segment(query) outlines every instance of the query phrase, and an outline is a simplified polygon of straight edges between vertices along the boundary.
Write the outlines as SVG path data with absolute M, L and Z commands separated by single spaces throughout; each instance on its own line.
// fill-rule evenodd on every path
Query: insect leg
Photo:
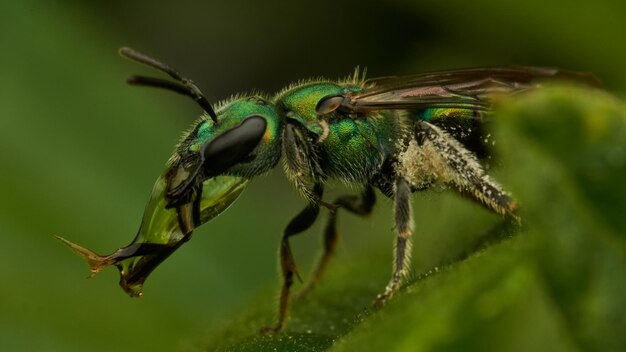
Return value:
M 303 289 L 299 292 L 298 297 L 303 297 L 314 289 L 323 274 L 330 259 L 334 253 L 336 246 L 338 237 L 337 228 L 337 209 L 344 208 L 348 211 L 356 215 L 365 216 L 370 214 L 372 210 L 376 200 L 374 189 L 370 186 L 366 185 L 364 190 L 359 196 L 349 195 L 344 195 L 337 198 L 332 205 L 338 208 L 334 211 L 330 210 L 324 231 L 324 251 L 318 262 L 311 278 Z
M 317 202 L 311 201 L 305 208 L 292 219 L 285 229 L 282 238 L 279 251 L 281 270 L 283 281 L 280 295 L 278 320 L 275 326 L 267 326 L 261 329 L 261 333 L 276 332 L 280 331 L 284 325 L 289 302 L 290 288 L 293 284 L 294 274 L 301 282 L 302 280 L 297 269 L 289 243 L 289 237 L 303 232 L 309 228 L 314 222 L 319 214 L 320 206 Z M 313 191 L 317 199 L 321 199 L 323 191 L 322 184 L 316 184 Z
M 413 226 L 412 213 L 410 199 L 411 191 L 409 183 L 404 177 L 398 177 L 395 182 L 394 189 L 394 195 L 395 225 L 397 234 L 392 276 L 383 293 L 379 294 L 374 302 L 375 306 L 380 307 L 397 292 L 403 280 L 407 276 L 410 261 L 411 247 L 410 237 L 413 231 Z
M 432 148 L 438 156 L 446 164 L 448 168 L 441 177 L 445 178 L 445 181 L 455 185 L 462 194 L 467 195 L 478 201 L 489 209 L 501 215 L 508 215 L 516 218 L 515 211 L 517 206 L 514 200 L 494 181 L 486 174 L 472 153 L 466 149 L 456 140 L 438 127 L 421 120 L 417 125 L 417 137 L 425 139 L 422 148 Z

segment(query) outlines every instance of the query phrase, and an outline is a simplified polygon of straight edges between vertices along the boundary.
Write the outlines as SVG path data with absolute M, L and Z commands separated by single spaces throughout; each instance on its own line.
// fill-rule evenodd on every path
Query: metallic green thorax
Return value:
M 332 82 L 315 82 L 293 87 L 279 94 L 275 100 L 277 105 L 286 112 L 287 119 L 299 122 L 317 138 L 314 142 L 319 147 L 322 154 L 320 162 L 325 176 L 339 178 L 344 181 L 367 181 L 380 167 L 387 157 L 394 154 L 401 129 L 402 118 L 393 119 L 385 118 L 378 112 L 370 113 L 366 116 L 346 116 L 335 113 L 319 116 L 316 111 L 316 106 L 322 98 L 333 95 L 359 91 L 362 87 L 352 82 L 343 84 Z M 289 170 L 295 172 L 299 170 Z
M 319 124 L 316 107 L 321 99 L 330 95 L 341 94 L 345 94 L 349 92 L 357 92 L 362 89 L 361 85 L 356 82 L 347 83 L 343 84 L 329 81 L 321 81 L 319 82 L 306 82 L 301 84 L 293 85 L 279 93 L 273 99 L 277 106 L 287 113 L 287 117 L 299 122 L 312 132 L 320 135 L 324 131 Z
M 339 93 L 343 87 L 335 82 L 316 82 L 314 83 L 306 83 L 302 85 L 293 87 L 281 93 L 274 99 L 280 107 L 286 111 L 288 117 L 299 122 L 312 132 L 316 134 L 320 134 L 324 131 L 319 124 L 315 109 L 319 101 L 326 96 Z
M 397 141 L 401 129 L 397 122 L 390 119 L 383 119 L 379 113 L 372 113 L 366 119 L 360 118 L 329 121 L 329 130 L 328 137 L 320 142 L 327 156 L 325 167 L 329 176 L 339 177 L 346 181 L 367 181 L 373 174 L 379 170 L 385 159 L 395 154 Z

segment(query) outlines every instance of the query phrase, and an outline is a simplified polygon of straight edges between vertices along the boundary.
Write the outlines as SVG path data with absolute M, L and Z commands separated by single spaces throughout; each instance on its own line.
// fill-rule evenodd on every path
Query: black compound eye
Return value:
M 204 168 L 208 176 L 213 175 L 218 175 L 237 163 L 250 154 L 254 148 L 258 145 L 266 130 L 267 122 L 262 116 L 256 115 L 252 115 L 244 120 L 241 124 L 225 132 L 206 145 L 202 151 L 204 158 Z
M 323 98 L 319 101 L 316 107 L 316 113 L 319 115 L 324 115 L 334 111 L 341 106 L 345 98 L 343 95 L 338 94 L 336 95 L 330 95 Z

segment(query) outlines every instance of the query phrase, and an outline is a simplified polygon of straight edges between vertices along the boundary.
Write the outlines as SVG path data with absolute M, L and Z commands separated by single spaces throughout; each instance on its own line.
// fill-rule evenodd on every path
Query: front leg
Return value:
M 400 176 L 396 180 L 394 186 L 394 200 L 395 222 L 395 227 L 397 235 L 396 242 L 392 276 L 383 293 L 379 294 L 374 302 L 375 307 L 380 307 L 397 292 L 408 273 L 408 269 L 410 264 L 411 244 L 410 240 L 413 230 L 413 224 L 410 198 L 411 192 L 409 182 L 404 178 Z
M 320 207 L 319 202 L 311 201 L 304 209 L 291 220 L 284 231 L 281 242 L 279 251 L 281 271 L 283 281 L 281 289 L 279 305 L 279 311 L 277 323 L 273 326 L 266 326 L 261 329 L 261 333 L 275 332 L 279 332 L 284 326 L 287 313 L 290 295 L 290 287 L 292 287 L 294 275 L 302 282 L 302 280 L 298 272 L 289 243 L 289 237 L 303 232 L 309 228 L 315 221 L 319 213 Z M 320 184 L 316 184 L 313 190 L 316 199 L 321 200 L 324 187 Z

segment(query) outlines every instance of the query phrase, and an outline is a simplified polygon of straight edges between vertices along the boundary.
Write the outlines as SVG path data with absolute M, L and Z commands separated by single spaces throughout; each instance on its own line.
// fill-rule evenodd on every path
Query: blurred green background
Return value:
M 87 281 L 87 265 L 52 238 L 58 234 L 105 254 L 132 241 L 153 184 L 182 132 L 200 112 L 193 102 L 167 92 L 129 87 L 123 82 L 127 74 L 150 71 L 116 56 L 118 46 L 130 46 L 168 62 L 196 81 L 210 100 L 221 100 L 232 94 L 255 89 L 271 93 L 298 79 L 319 76 L 338 78 L 350 74 L 356 65 L 367 66 L 369 76 L 416 73 L 436 69 L 499 64 L 520 64 L 550 66 L 593 72 L 603 80 L 604 86 L 620 95 L 626 90 L 626 4 L 622 1 L 525 1 L 521 2 L 465 1 L 388 1 L 375 4 L 359 1 L 194 2 L 116 1 L 103 2 L 11 0 L 0 3 L 0 237 L 0 351 L 34 351 L 184 350 L 196 345 L 198 338 L 231 317 L 258 295 L 270 297 L 278 282 L 276 250 L 281 231 L 302 203 L 279 170 L 253 183 L 229 211 L 197 231 L 194 238 L 154 272 L 147 282 L 142 300 L 129 299 L 117 285 L 117 271 L 110 269 Z M 418 273 L 462 250 L 470 232 L 489 228 L 499 219 L 454 195 L 431 192 L 415 199 L 417 235 L 413 266 Z M 376 215 L 364 222 L 342 215 L 339 263 L 368 255 L 379 256 L 390 263 L 392 243 L 390 202 L 379 198 Z M 320 224 L 293 242 L 301 272 L 306 273 L 319 248 Z M 328 193 L 330 198 L 347 190 L 339 185 Z M 450 218 L 459 212 L 465 217 L 456 223 Z M 382 288 L 386 282 L 382 278 L 371 285 Z M 387 276 L 388 266 L 375 269 Z

